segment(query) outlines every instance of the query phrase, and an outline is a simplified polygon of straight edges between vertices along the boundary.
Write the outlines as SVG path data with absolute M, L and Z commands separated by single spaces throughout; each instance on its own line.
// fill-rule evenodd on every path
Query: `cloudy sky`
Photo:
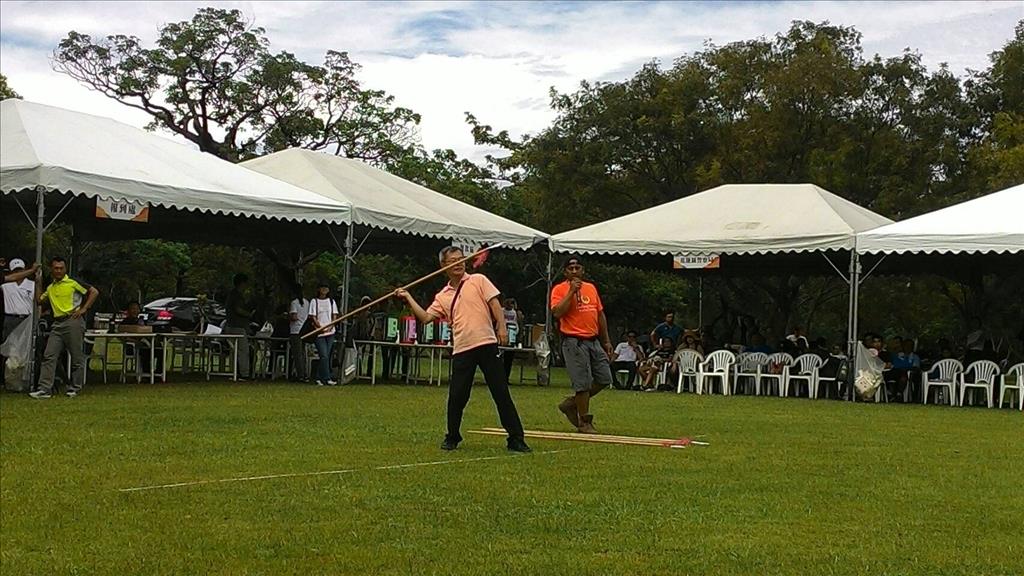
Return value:
M 422 115 L 421 138 L 427 148 L 451 148 L 477 159 L 485 152 L 474 147 L 463 116 L 469 110 L 482 121 L 517 135 L 539 131 L 551 121 L 547 90 L 571 91 L 582 80 L 619 80 L 627 77 L 652 58 L 669 65 L 677 56 L 700 49 L 706 40 L 719 44 L 772 34 L 787 29 L 792 20 L 825 21 L 854 26 L 861 31 L 866 54 L 896 55 L 908 47 L 919 50 L 930 69 L 945 61 L 955 73 L 986 67 L 988 54 L 1004 45 L 1012 37 L 1015 23 L 1024 17 L 1024 0 L 996 2 L 416 2 L 405 3 L 313 2 L 0 2 L 0 68 L 16 91 L 27 99 L 107 116 L 142 127 L 148 118 L 86 89 L 50 68 L 49 57 L 55 45 L 70 29 L 96 36 L 129 33 L 151 43 L 162 23 L 188 19 L 199 6 L 214 5 L 237 8 L 266 30 L 273 50 L 287 50 L 308 61 L 320 63 L 327 48 L 348 51 L 363 67 L 359 75 L 366 86 L 385 90 Z

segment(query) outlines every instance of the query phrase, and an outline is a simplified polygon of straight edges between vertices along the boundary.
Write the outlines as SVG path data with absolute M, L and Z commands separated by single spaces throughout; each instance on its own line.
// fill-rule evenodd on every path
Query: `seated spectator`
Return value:
M 764 353 L 770 355 L 774 353 L 774 349 L 766 344 L 765 337 L 759 333 L 755 333 L 751 336 L 750 343 L 750 347 L 745 351 L 755 353 Z
M 652 352 L 650 356 L 640 364 L 638 371 L 643 380 L 642 388 L 647 391 L 651 391 L 655 390 L 653 382 L 657 374 L 660 373 L 667 365 L 667 380 L 663 387 L 672 388 L 668 384 L 672 377 L 677 371 L 676 363 L 674 359 L 675 349 L 671 340 L 667 338 L 660 340 L 660 346 Z
M 637 333 L 631 329 L 627 334 L 627 338 L 625 342 L 620 342 L 613 351 L 612 360 L 612 369 L 616 388 L 623 389 L 628 389 L 633 387 L 637 374 L 638 362 L 644 358 L 644 353 L 637 341 Z M 619 381 L 618 371 L 628 371 L 628 380 L 624 383 Z
M 791 334 L 786 336 L 786 341 L 791 342 L 796 353 L 791 353 L 794 357 L 808 352 L 810 348 L 809 342 L 806 336 L 804 335 L 802 326 L 795 326 L 793 331 Z
M 145 321 L 141 314 L 141 305 L 136 301 L 131 301 L 126 308 L 125 314 L 118 323 L 118 331 L 122 331 L 119 327 L 138 326 L 145 325 Z M 150 343 L 145 340 L 140 340 L 134 343 L 137 349 L 140 372 L 143 374 L 149 374 L 151 358 L 150 353 Z M 154 353 L 156 364 L 156 372 L 160 374 L 162 365 L 164 351 L 162 341 L 157 339 L 156 349 Z M 124 331 L 131 330 L 125 327 Z
M 810 348 L 809 352 L 814 354 L 825 360 L 829 359 L 830 353 L 825 337 L 820 337 L 815 339 Z
M 916 401 L 919 395 L 921 375 L 921 359 L 914 351 L 916 345 L 913 339 L 904 339 L 897 337 L 892 340 L 889 347 L 891 368 L 885 373 L 886 381 L 890 386 L 890 395 L 897 399 L 903 399 L 904 390 L 910 394 L 906 398 L 910 401 Z M 895 349 L 898 343 L 899 348 Z
M 661 342 L 662 339 L 667 338 L 671 340 L 674 345 L 679 343 L 682 332 L 681 328 L 674 323 L 674 312 L 669 311 L 664 314 L 664 321 L 656 326 L 650 335 L 650 342 Z
M 135 301 L 131 301 L 127 306 L 124 317 L 120 320 L 119 324 L 127 326 L 142 325 L 145 323 L 143 318 L 140 316 L 141 312 L 141 308 L 139 303 Z
M 998 352 L 995 350 L 993 341 L 990 339 L 986 339 L 983 344 L 980 352 L 976 352 L 972 360 L 973 361 L 985 360 L 999 363 L 1000 359 Z
M 687 349 L 696 351 L 704 357 L 704 347 L 702 343 L 692 331 L 687 331 L 683 336 L 682 342 L 677 349 L 682 350 Z

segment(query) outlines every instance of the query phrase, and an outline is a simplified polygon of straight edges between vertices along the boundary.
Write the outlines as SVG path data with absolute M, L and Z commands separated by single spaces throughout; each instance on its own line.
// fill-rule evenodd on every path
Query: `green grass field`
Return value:
M 432 387 L 351 385 L 332 389 L 292 384 L 206 382 L 162 385 L 94 385 L 81 398 L 37 401 L 7 393 L 0 398 L 0 507 L 3 574 L 638 574 L 1023 574 L 1024 562 L 1024 415 L 1012 411 L 761 398 L 606 392 L 593 402 L 599 430 L 608 433 L 664 437 L 706 435 L 712 446 L 683 450 L 531 440 L 535 454 L 510 455 L 502 438 L 469 434 L 458 452 L 440 452 L 446 390 Z M 566 389 L 516 386 L 512 392 L 528 429 L 569 430 L 554 406 Z M 485 387 L 476 387 L 463 430 L 499 425 Z M 221 482 L 133 492 L 118 490 L 148 485 L 349 469 L 345 474 L 302 475 L 241 482 Z M 381 469 L 386 466 L 438 462 L 450 463 Z

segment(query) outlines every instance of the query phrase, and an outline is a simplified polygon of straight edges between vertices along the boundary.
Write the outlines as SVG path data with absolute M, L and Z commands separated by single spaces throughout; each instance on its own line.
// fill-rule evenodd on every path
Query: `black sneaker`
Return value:
M 517 438 L 508 440 L 507 447 L 508 450 L 513 452 L 528 453 L 532 452 L 532 449 L 527 445 L 523 439 Z
M 458 446 L 458 442 L 446 438 L 441 445 L 441 449 L 447 451 L 451 451 L 456 450 Z

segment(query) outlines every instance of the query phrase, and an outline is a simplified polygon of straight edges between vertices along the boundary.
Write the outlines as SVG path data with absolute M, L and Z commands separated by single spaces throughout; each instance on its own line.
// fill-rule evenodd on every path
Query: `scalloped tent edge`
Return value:
M 1024 183 L 951 206 L 861 233 L 857 238 L 857 251 L 863 254 L 1011 254 L 1024 252 Z

